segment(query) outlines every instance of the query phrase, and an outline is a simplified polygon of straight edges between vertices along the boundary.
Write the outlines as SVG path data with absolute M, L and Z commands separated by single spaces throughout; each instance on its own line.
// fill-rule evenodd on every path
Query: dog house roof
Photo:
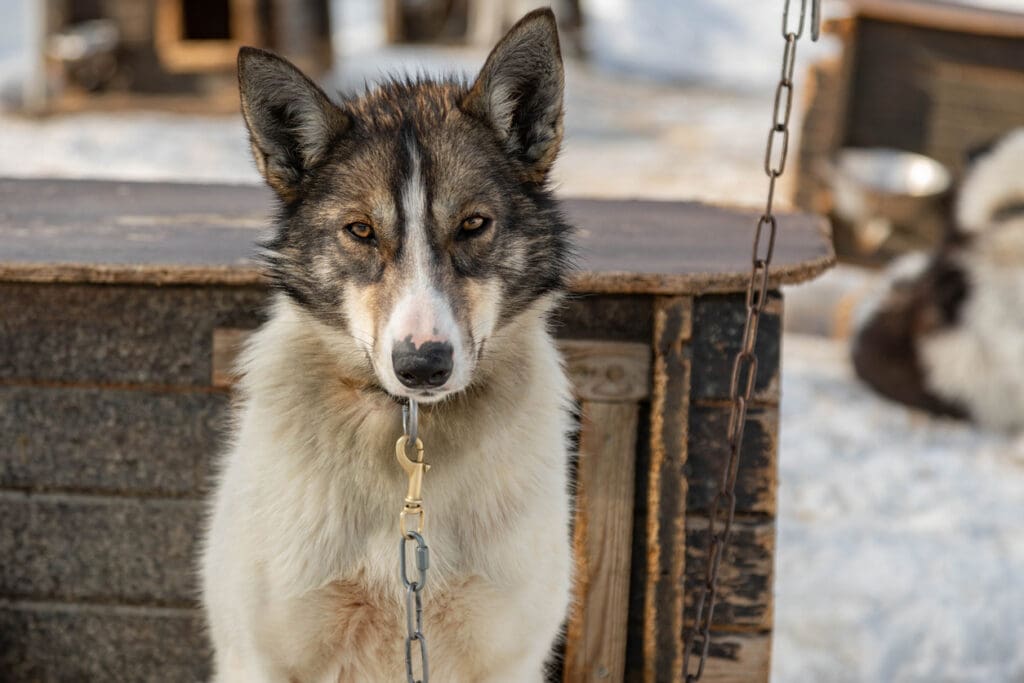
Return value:
M 273 203 L 269 191 L 261 187 L 61 180 L 20 180 L 0 179 L 0 281 L 150 284 L 159 285 L 252 285 L 264 282 L 252 258 L 256 240 L 267 232 Z M 758 213 L 688 202 L 566 199 L 564 208 L 579 230 L 580 268 L 572 283 L 573 291 L 592 293 L 679 294 L 743 291 L 746 287 L 751 255 L 751 234 Z M 771 278 L 772 286 L 808 281 L 831 266 L 834 260 L 827 220 L 811 214 L 781 214 Z

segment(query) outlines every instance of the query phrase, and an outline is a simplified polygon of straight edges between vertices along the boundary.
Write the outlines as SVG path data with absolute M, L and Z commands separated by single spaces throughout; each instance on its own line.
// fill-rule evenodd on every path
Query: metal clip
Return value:
M 404 507 L 400 517 L 402 534 L 407 537 L 406 521 L 407 517 L 418 516 L 416 531 L 422 534 L 424 519 L 424 513 L 422 505 L 422 489 L 424 473 L 431 467 L 423 461 L 424 445 L 418 438 L 415 442 L 416 460 L 410 459 L 406 451 L 411 437 L 403 435 L 396 443 L 396 456 L 400 465 L 409 478 L 409 482 Z
M 418 440 L 418 404 L 414 399 L 409 399 L 402 407 L 402 413 L 403 433 L 410 437 L 410 441 L 414 443 Z

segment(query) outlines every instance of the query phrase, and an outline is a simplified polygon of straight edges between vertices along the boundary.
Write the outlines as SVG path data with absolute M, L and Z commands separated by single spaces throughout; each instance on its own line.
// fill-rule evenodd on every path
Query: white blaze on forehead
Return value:
M 404 285 L 385 331 L 392 342 L 404 341 L 409 337 L 416 348 L 429 341 L 449 342 L 454 346 L 459 346 L 458 329 L 449 302 L 435 286 L 431 274 L 431 246 L 427 235 L 428 221 L 427 191 L 421 169 L 421 153 L 414 141 L 410 139 L 405 150 L 409 155 L 411 168 L 408 180 L 402 190 L 401 199 L 405 222 L 404 228 L 403 275 Z

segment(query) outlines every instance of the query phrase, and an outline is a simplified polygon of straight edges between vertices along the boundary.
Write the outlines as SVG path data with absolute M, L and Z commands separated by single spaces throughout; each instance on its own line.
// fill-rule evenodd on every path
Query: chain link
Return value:
M 685 638 L 682 672 L 687 683 L 695 683 L 703 677 L 711 642 L 711 630 L 718 593 L 719 572 L 730 537 L 735 516 L 736 497 L 735 490 L 747 413 L 756 385 L 758 362 L 756 351 L 759 323 L 768 301 L 769 274 L 776 241 L 778 222 L 773 212 L 776 181 L 785 171 L 788 156 L 797 42 L 803 36 L 808 1 L 812 4 L 811 37 L 816 41 L 819 33 L 820 0 L 800 0 L 799 20 L 795 28 L 791 27 L 790 8 L 793 0 L 785 0 L 782 23 L 782 33 L 785 43 L 780 80 L 775 91 L 771 122 L 766 145 L 764 169 L 769 180 L 765 210 L 759 218 L 754 232 L 750 274 L 745 296 L 746 316 L 740 349 L 734 359 L 730 384 L 730 414 L 727 431 L 728 456 L 723 466 L 719 485 L 710 507 L 706 564 L 703 582 L 697 589 L 694 621 Z M 690 659 L 693 654 L 698 654 L 696 670 L 691 672 Z
M 426 640 L 423 632 L 422 611 L 422 592 L 425 586 L 429 564 L 429 550 L 422 535 L 415 531 L 407 531 L 400 541 L 400 557 L 401 579 L 405 589 L 406 620 L 407 632 L 405 640 L 405 658 L 407 683 L 429 683 L 429 666 Z M 408 565 L 407 548 L 411 543 L 415 543 L 415 564 L 417 575 L 415 580 L 410 580 L 408 573 Z M 418 649 L 421 676 L 418 680 L 414 673 L 414 649 Z
M 403 407 L 403 435 L 396 444 L 396 454 L 401 465 L 409 477 L 409 487 L 400 517 L 400 533 L 399 554 L 400 576 L 405 592 L 406 619 L 405 658 L 407 683 L 429 683 L 429 665 L 426 639 L 423 632 L 423 602 L 422 593 L 426 583 L 429 566 L 429 549 L 422 534 L 424 519 L 421 494 L 423 476 L 429 467 L 423 460 L 423 444 L 418 438 L 418 408 L 416 402 L 410 399 Z M 408 551 L 410 544 L 415 544 L 413 562 L 416 572 L 415 577 L 410 579 Z M 418 651 L 420 678 L 416 678 L 414 670 L 414 651 Z M 411 444 L 415 447 L 416 459 L 409 459 L 406 448 Z M 414 517 L 417 523 L 416 530 L 407 529 L 406 525 Z

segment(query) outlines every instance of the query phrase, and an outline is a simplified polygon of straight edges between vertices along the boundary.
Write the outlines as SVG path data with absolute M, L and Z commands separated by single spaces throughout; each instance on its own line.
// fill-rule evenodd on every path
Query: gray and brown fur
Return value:
M 349 330 L 343 298 L 354 283 L 371 301 L 370 308 L 379 319 L 389 313 L 406 266 L 408 238 L 401 196 L 418 161 L 430 209 L 427 228 L 433 280 L 458 311 L 467 311 L 473 294 L 471 283 L 487 279 L 502 283 L 500 321 L 506 322 L 538 298 L 564 288 L 570 252 L 570 231 L 548 186 L 548 175 L 562 139 L 562 70 L 557 36 L 544 11 L 529 14 L 495 48 L 475 82 L 393 79 L 360 96 L 347 96 L 334 103 L 323 91 L 284 60 L 268 52 L 244 47 L 238 61 L 244 114 L 258 167 L 281 201 L 278 233 L 265 246 L 264 257 L 273 285 L 329 325 Z M 493 222 L 480 235 L 460 240 L 456 228 L 462 216 L 483 213 Z M 377 231 L 375 249 L 350 239 L 341 228 L 355 221 L 371 223 Z

